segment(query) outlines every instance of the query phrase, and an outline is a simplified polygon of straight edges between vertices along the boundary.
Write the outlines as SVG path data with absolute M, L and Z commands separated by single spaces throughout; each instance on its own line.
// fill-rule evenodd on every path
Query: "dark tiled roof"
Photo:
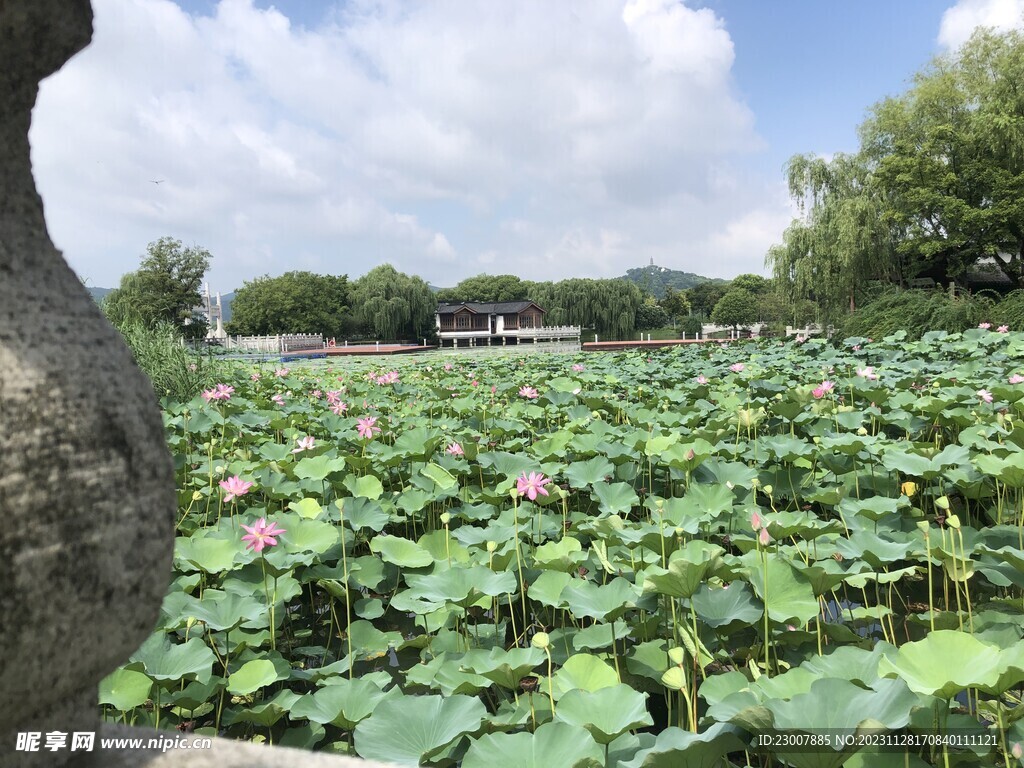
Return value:
M 452 314 L 464 307 L 476 313 L 485 314 L 517 314 L 530 307 L 535 307 L 542 312 L 546 311 L 530 301 L 516 301 L 512 302 L 485 303 L 475 302 L 465 302 L 457 304 L 449 304 L 443 303 L 438 305 L 437 314 Z

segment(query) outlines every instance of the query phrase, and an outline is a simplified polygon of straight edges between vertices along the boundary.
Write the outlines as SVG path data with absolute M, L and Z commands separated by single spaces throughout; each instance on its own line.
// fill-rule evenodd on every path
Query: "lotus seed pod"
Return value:
M 860 427 L 857 431 L 857 435 L 860 436 L 865 436 L 869 433 L 865 427 Z
M 772 496 L 773 492 L 773 486 L 769 484 L 768 484 L 763 487 L 763 490 L 767 495 Z
M 538 632 L 533 637 L 531 641 L 531 645 L 536 648 L 543 649 L 547 649 L 550 644 L 550 639 L 548 633 L 544 632 Z
M 935 499 L 934 502 L 935 506 L 941 510 L 948 511 L 950 507 L 949 501 L 947 496 L 942 496 Z
M 451 517 L 450 513 L 445 512 L 440 515 L 439 519 L 442 524 L 446 526 L 450 524 Z
M 926 521 L 919 521 L 916 525 L 920 531 L 926 535 L 928 534 L 930 527 L 929 523 Z
M 497 548 L 497 542 L 492 540 L 486 541 L 486 549 L 488 553 L 494 553 Z
M 960 528 L 960 523 L 959 519 L 957 515 L 953 514 L 954 515 L 950 515 L 946 518 L 946 522 L 951 528 L 958 529 Z
M 668 650 L 668 655 L 671 662 L 678 665 L 683 663 L 685 658 L 685 652 L 683 648 L 677 646 Z
M 202 493 L 199 491 L 194 491 L 192 495 L 192 501 L 200 501 L 203 497 Z

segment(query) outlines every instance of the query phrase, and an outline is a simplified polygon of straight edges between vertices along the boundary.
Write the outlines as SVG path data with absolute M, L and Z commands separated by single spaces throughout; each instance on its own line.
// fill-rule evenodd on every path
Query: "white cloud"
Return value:
M 958 49 L 978 26 L 992 27 L 1000 31 L 1024 27 L 1024 0 L 959 0 L 955 5 L 943 13 L 938 40 L 941 45 L 950 49 Z
M 225 291 L 260 273 L 278 274 L 299 265 L 358 276 L 384 260 L 445 286 L 497 264 L 535 279 L 617 275 L 654 257 L 662 265 L 699 272 L 704 249 L 718 235 L 740 271 L 759 271 L 762 235 L 743 237 L 744 220 L 762 234 L 771 226 L 757 217 L 767 185 L 762 179 L 736 181 L 735 162 L 761 147 L 750 112 L 732 89 L 733 44 L 723 22 L 710 9 L 695 9 L 675 0 L 526 0 L 514 4 L 356 0 L 340 5 L 318 26 L 299 26 L 277 9 L 257 9 L 251 0 L 222 0 L 212 16 L 191 16 L 169 0 L 96 0 L 95 42 L 42 86 L 31 133 L 34 166 L 53 238 L 77 270 L 99 285 L 113 285 L 121 273 L 135 267 L 146 243 L 166 234 L 206 246 L 214 255 L 211 282 Z

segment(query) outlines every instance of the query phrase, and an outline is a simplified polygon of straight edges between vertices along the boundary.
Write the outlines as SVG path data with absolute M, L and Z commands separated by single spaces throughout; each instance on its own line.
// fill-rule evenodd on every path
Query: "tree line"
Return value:
M 887 286 L 909 287 L 915 279 L 971 288 L 987 270 L 989 282 L 1024 289 L 1024 87 L 1024 36 L 1016 30 L 1001 35 L 982 28 L 958 51 L 938 58 L 916 76 L 907 92 L 878 102 L 859 129 L 859 151 L 827 158 L 797 154 L 787 165 L 788 187 L 802 214 L 786 229 L 782 243 L 770 249 L 766 261 L 788 301 L 814 300 L 825 317 L 839 319 Z

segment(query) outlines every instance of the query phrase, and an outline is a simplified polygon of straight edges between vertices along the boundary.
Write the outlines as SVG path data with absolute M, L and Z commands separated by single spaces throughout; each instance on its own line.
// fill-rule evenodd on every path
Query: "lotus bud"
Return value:
M 693 461 L 695 457 L 695 453 L 693 449 L 689 449 L 685 457 L 686 461 Z
M 953 514 L 954 515 L 949 515 L 946 519 L 946 524 L 951 528 L 956 529 L 960 529 L 960 523 L 959 519 L 957 515 Z
M 535 634 L 531 640 L 531 645 L 536 648 L 543 649 L 547 649 L 550 644 L 550 639 L 548 633 L 544 632 L 539 632 Z
M 486 541 L 486 549 L 488 553 L 494 553 L 497 548 L 497 542 L 492 540 Z
M 448 526 L 450 522 L 451 518 L 451 514 L 447 512 L 440 514 L 439 519 L 442 525 Z

